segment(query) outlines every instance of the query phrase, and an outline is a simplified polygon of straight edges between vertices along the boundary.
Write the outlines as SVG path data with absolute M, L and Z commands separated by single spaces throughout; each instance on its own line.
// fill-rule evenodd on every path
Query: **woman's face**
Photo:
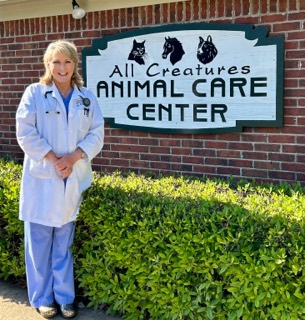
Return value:
M 53 79 L 54 83 L 58 86 L 70 83 L 74 72 L 75 64 L 70 58 L 70 57 L 65 54 L 58 52 L 53 55 L 53 56 L 49 62 L 49 69 L 53 77 Z

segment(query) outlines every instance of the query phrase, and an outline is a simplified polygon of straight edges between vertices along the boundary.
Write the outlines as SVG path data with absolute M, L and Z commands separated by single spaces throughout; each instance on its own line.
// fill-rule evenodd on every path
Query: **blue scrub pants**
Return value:
M 75 228 L 75 222 L 70 222 L 59 228 L 44 226 L 39 224 L 24 222 L 25 236 L 25 258 L 27 281 L 29 300 L 32 307 L 37 308 L 49 305 L 56 301 L 59 304 L 70 304 L 74 302 L 75 295 L 73 263 L 73 256 L 70 248 L 73 243 Z

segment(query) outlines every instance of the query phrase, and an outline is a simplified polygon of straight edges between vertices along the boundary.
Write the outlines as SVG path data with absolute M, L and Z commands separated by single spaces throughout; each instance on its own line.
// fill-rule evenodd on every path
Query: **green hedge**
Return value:
M 21 173 L 21 166 L 9 160 L 1 160 L 0 163 L 0 278 L 4 279 L 13 278 L 23 278 L 25 271 L 24 264 L 23 231 L 23 223 L 18 220 L 18 214 L 19 196 Z
M 77 227 L 74 247 L 76 280 L 83 293 L 89 300 L 89 306 L 97 307 L 106 304 L 110 313 L 119 312 L 126 320 L 147 319 L 244 319 L 305 319 L 305 230 L 304 225 L 305 189 L 299 185 L 260 185 L 256 183 L 176 177 L 152 177 L 115 173 L 101 175 L 95 174 L 92 187 L 85 192 Z M 1 185 L 0 222 L 6 225 L 5 237 L 10 237 L 22 233 L 17 217 L 16 196 L 18 192 L 17 184 L 21 169 L 17 166 L 14 171 L 5 170 L 8 177 L 0 177 Z M 9 254 L 16 259 L 15 268 L 18 276 L 22 269 L 21 256 L 18 250 L 10 252 L 5 251 L 14 241 L 10 238 L 5 238 L 1 246 L 0 277 L 11 275 L 12 266 L 7 266 Z M 7 233 L 11 223 L 16 233 Z M 13 186 L 16 191 L 4 191 Z M 3 181 L 13 181 L 12 185 L 3 183 Z

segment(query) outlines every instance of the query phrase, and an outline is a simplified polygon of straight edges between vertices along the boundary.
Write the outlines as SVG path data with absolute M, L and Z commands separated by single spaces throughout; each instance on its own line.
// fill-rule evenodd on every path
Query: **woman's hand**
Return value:
M 73 154 L 66 154 L 62 155 L 55 155 L 57 156 L 57 160 L 55 161 L 54 165 L 57 171 L 60 172 L 61 175 L 63 179 L 68 177 L 72 172 L 74 163 L 75 163 L 74 159 Z
M 56 156 L 57 160 L 53 163 L 57 171 L 61 173 L 63 179 L 66 178 L 72 173 L 74 164 L 82 157 L 82 150 L 78 148 L 74 152 L 67 154 L 60 155 L 56 154 Z
M 57 172 L 60 177 L 64 178 L 64 173 L 57 169 L 55 165 L 55 164 L 59 159 L 59 158 L 51 149 L 45 156 L 44 158 L 50 162 L 52 164 L 53 164 L 56 169 Z

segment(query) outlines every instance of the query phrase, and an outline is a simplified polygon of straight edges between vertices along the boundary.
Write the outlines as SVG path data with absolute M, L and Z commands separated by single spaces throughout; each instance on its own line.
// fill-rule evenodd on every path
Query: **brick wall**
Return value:
M 149 172 L 169 174 L 178 173 L 214 177 L 225 177 L 230 176 L 247 178 L 262 181 L 287 182 L 305 181 L 305 9 L 305 0 L 205 0 L 191 0 L 191 1 L 90 13 L 82 20 L 74 20 L 71 15 L 4 22 L 0 22 L 0 156 L 11 154 L 22 160 L 22 153 L 16 143 L 15 134 L 15 112 L 22 94 L 27 85 L 38 80 L 39 76 L 43 74 L 42 56 L 48 43 L 54 39 L 65 38 L 74 41 L 81 53 L 81 48 L 91 46 L 92 40 L 103 36 L 149 26 L 164 24 L 196 22 L 221 23 L 242 23 L 267 26 L 270 37 L 282 35 L 285 37 L 285 63 L 284 126 L 280 128 L 245 128 L 243 133 L 211 134 L 162 134 L 113 129 L 106 125 L 106 137 L 103 152 L 94 161 L 95 170 Z

